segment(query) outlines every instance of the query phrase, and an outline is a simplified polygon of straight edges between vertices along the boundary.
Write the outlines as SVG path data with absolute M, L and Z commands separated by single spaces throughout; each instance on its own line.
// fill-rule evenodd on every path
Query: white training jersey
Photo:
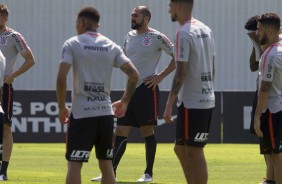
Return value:
M 187 22 L 180 28 L 176 34 L 175 41 L 175 61 L 180 62 L 187 62 L 186 74 L 186 78 L 182 87 L 178 95 L 178 100 L 177 105 L 179 106 L 183 103 L 186 108 L 205 109 L 211 108 L 215 106 L 215 99 L 213 81 L 213 62 L 215 54 L 214 38 L 211 29 L 196 19 L 191 19 L 193 20 Z
M 96 32 L 86 32 L 86 33 L 70 38 L 64 43 L 60 63 L 67 63 L 72 65 L 73 77 L 72 100 L 72 113 L 75 119 L 80 118 L 92 117 L 110 115 L 114 115 L 111 103 L 110 95 L 111 79 L 113 66 L 119 68 L 120 66 L 129 61 L 120 47 L 108 38 Z
M 4 55 L 3 56 L 1 49 L 0 52 L 0 85 L 2 88 L 3 84 L 5 71 L 6 61 Z
M 6 28 L 8 29 L 2 33 L 0 33 L 0 49 L 5 57 L 6 59 L 6 63 L 5 76 L 9 75 L 13 73 L 15 68 L 17 57 L 18 57 L 18 53 L 22 53 L 26 51 L 29 47 L 22 35 L 14 30 L 10 28 Z
M 150 31 L 142 34 L 137 34 L 135 30 L 130 31 L 125 38 L 124 49 L 125 52 L 137 69 L 139 73 L 139 80 L 136 87 L 140 86 L 145 78 L 157 74 L 157 67 L 163 50 L 169 55 L 173 55 L 173 45 L 167 37 L 163 34 L 149 27 Z
M 267 106 L 264 111 L 268 108 L 271 113 L 275 113 L 281 111 L 282 109 L 282 43 L 281 39 L 278 43 L 274 44 L 273 44 L 266 49 L 261 58 L 259 64 L 259 90 L 261 87 L 261 81 L 272 82 L 272 84 L 271 88 L 269 92 L 269 98 L 268 96 Z

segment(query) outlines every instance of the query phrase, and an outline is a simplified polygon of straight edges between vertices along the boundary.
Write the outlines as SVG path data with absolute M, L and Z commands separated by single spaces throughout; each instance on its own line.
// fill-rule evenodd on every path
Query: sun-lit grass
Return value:
M 258 145 L 252 144 L 208 144 L 205 149 L 209 172 L 209 184 L 250 184 L 259 183 L 264 176 L 265 167 L 263 158 L 259 153 Z M 12 157 L 8 172 L 9 179 L 8 183 L 33 184 L 53 183 L 60 184 L 64 183 L 67 167 L 67 163 L 64 156 L 65 148 L 64 144 L 19 144 L 14 144 Z M 182 184 L 186 183 L 178 160 L 173 151 L 174 144 L 158 144 L 154 170 L 154 184 Z M 117 174 L 118 184 L 127 183 L 134 183 L 143 174 L 145 167 L 145 151 L 144 144 L 128 144 L 125 154 L 120 163 Z M 100 174 L 94 152 L 92 151 L 89 163 L 85 163 L 82 170 L 82 183 L 90 183 L 91 178 Z

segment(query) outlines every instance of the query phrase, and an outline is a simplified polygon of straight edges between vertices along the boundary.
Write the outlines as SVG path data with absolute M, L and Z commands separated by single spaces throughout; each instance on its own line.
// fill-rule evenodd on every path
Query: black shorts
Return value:
M 2 155 L 2 151 L 3 137 L 3 131 L 4 119 L 4 115 L 1 111 L 0 114 L 0 155 Z M 0 160 L 2 160 L 1 158 Z
M 74 119 L 72 115 L 71 115 L 66 136 L 66 159 L 69 161 L 88 162 L 89 156 L 92 149 L 95 144 L 95 149 L 96 157 L 101 160 L 111 160 L 113 157 L 113 146 L 112 142 L 113 138 L 113 125 L 114 123 L 113 116 L 103 116 L 86 118 L 78 119 Z
M 206 145 L 208 138 L 210 125 L 212 114 L 212 108 L 210 109 L 186 109 L 182 103 L 181 105 L 178 109 L 177 121 L 176 126 L 176 145 L 187 145 L 197 147 L 203 147 Z
M 14 91 L 12 85 L 13 84 L 8 84 L 4 83 L 3 88 L 3 93 L 2 102 L 3 102 L 2 106 L 4 113 L 4 123 L 6 123 L 10 125 L 10 127 L 12 123 L 13 111 L 13 103 Z
M 262 114 L 260 119 L 261 121 L 261 129 L 263 133 L 263 137 L 260 141 L 260 153 L 263 154 L 281 153 L 282 151 L 282 111 L 280 111 L 276 113 L 271 113 L 268 109 L 266 112 Z
M 250 129 L 250 133 L 256 135 L 256 133 L 254 129 L 254 117 L 257 105 L 258 95 L 258 91 L 256 91 L 253 98 L 253 102 L 251 114 L 251 118 Z
M 124 117 L 122 118 L 118 118 L 117 121 L 117 125 L 130 126 L 139 127 L 149 125 L 157 125 L 158 112 L 159 102 L 159 90 L 158 85 L 153 91 L 152 88 L 147 88 L 147 87 L 143 82 L 135 91 L 128 105 L 127 110 Z

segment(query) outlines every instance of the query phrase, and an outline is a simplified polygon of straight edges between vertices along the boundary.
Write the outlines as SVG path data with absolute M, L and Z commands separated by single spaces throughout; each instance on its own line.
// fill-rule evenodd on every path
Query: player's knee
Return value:
M 115 135 L 117 136 L 128 137 L 128 136 L 130 129 L 129 127 L 121 126 L 117 126 L 115 130 Z

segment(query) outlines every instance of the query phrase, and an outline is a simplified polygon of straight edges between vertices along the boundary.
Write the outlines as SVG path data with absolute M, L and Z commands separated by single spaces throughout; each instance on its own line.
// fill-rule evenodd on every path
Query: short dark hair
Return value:
M 0 13 L 3 17 L 4 16 L 8 17 L 9 13 L 8 7 L 4 4 L 1 3 L 0 6 Z
M 149 17 L 149 22 L 151 18 L 151 13 L 149 8 L 145 6 L 138 6 L 138 8 L 140 8 L 141 13 L 145 18 L 145 16 Z
M 78 18 L 87 18 L 95 22 L 99 23 L 100 18 L 100 14 L 98 10 L 94 7 L 88 6 L 83 8 L 79 11 L 78 16 Z
M 185 2 L 192 3 L 193 5 L 194 1 L 195 0 L 171 0 L 171 2 Z
M 249 31 L 256 31 L 257 29 L 258 20 L 260 17 L 259 15 L 255 15 L 255 16 L 250 17 L 245 24 L 244 28 Z
M 273 26 L 276 30 L 280 30 L 281 23 L 280 18 L 278 15 L 278 14 L 271 12 L 270 13 L 266 13 L 262 14 L 258 20 L 258 22 L 262 24 L 263 25 Z

